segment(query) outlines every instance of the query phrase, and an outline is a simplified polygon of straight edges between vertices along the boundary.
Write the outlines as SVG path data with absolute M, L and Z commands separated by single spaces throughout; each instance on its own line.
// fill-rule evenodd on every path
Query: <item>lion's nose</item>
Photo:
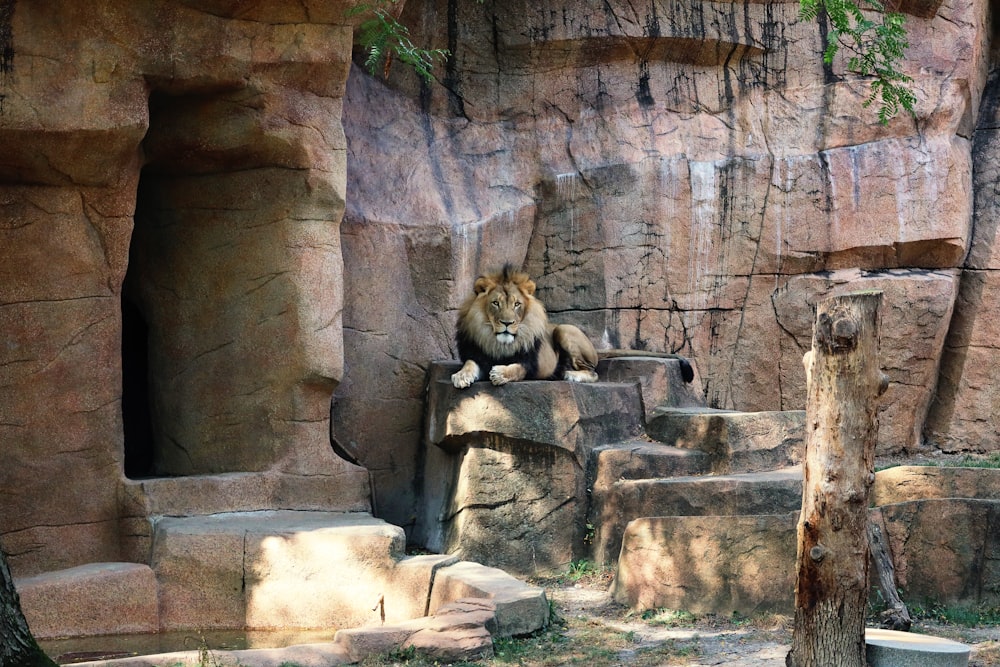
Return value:
M 503 324 L 506 328 L 515 323 L 515 320 L 509 320 L 500 319 L 501 324 Z

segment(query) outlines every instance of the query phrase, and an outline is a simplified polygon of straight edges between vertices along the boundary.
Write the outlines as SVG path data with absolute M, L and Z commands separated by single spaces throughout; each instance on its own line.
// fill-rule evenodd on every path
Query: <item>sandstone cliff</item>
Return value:
M 996 82 L 992 79 L 987 1 L 903 2 L 911 44 L 904 67 L 915 79 L 917 114 L 880 127 L 863 104 L 868 88 L 839 63 L 822 65 L 822 26 L 799 20 L 797 2 L 407 0 L 400 15 L 417 43 L 454 52 L 429 86 L 397 64 L 385 82 L 352 65 L 353 2 L 321 0 L 61 0 L 44 4 L 2 0 L 0 91 L 0 436 L 7 459 L 0 469 L 0 538 L 21 574 L 121 556 L 119 483 L 128 476 L 271 471 L 328 479 L 331 503 L 366 504 L 371 476 L 375 511 L 393 523 L 413 527 L 422 479 L 421 418 L 428 361 L 454 356 L 453 315 L 478 273 L 507 260 L 526 266 L 554 319 L 578 322 L 602 347 L 631 347 L 687 354 L 698 368 L 698 389 L 710 405 L 748 410 L 801 409 L 812 303 L 832 291 L 876 287 L 886 292 L 883 355 L 891 383 L 881 418 L 880 452 L 996 449 L 997 361 Z

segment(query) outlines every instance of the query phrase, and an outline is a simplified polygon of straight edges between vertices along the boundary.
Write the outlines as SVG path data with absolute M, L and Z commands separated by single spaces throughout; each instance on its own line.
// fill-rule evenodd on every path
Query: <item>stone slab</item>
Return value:
M 867 663 L 871 667 L 967 667 L 971 650 L 970 646 L 947 639 L 926 635 L 875 628 L 866 628 L 865 633 Z
M 646 427 L 649 436 L 668 445 L 705 451 L 712 459 L 712 472 L 719 473 L 764 471 L 799 463 L 804 451 L 804 411 L 782 411 L 740 412 L 707 408 L 664 408 L 657 411 Z
M 344 648 L 346 654 L 355 662 L 361 662 L 369 657 L 400 649 L 414 648 L 419 655 L 437 661 L 449 663 L 492 656 L 492 636 L 487 627 L 495 624 L 496 605 L 488 599 L 461 599 L 438 608 L 434 615 L 380 627 L 356 628 L 338 631 L 333 642 Z
M 876 472 L 875 482 L 872 488 L 872 500 L 876 506 L 916 500 L 954 498 L 1000 498 L 1000 469 L 927 466 L 897 466 Z
M 496 605 L 495 621 L 487 627 L 493 635 L 502 637 L 528 634 L 547 626 L 549 615 L 549 606 L 544 590 L 521 581 L 502 570 L 466 560 L 437 570 L 430 599 L 429 612 L 435 614 L 446 605 L 464 598 L 485 598 Z
M 879 507 L 872 511 L 881 513 L 885 528 L 886 541 L 893 557 L 897 584 L 905 601 L 994 606 L 1000 605 L 1000 499 L 943 498 L 908 501 Z
M 660 517 L 636 519 L 629 523 L 624 536 L 616 575 L 611 590 L 614 600 L 635 609 L 669 608 L 686 610 L 695 613 L 729 615 L 733 613 L 748 615 L 765 611 L 788 613 L 794 609 L 797 511 L 784 514 L 746 516 Z
M 510 383 L 499 388 L 483 380 L 464 390 L 455 389 L 445 373 L 431 371 L 425 416 L 427 442 L 454 451 L 471 441 L 479 441 L 485 432 L 496 438 L 546 445 L 567 450 L 584 466 L 588 453 L 595 446 L 628 439 L 643 433 L 643 407 L 638 385 L 634 383 L 580 383 L 549 381 L 527 381 Z
M 642 438 L 601 446 L 593 449 L 591 462 L 590 483 L 593 488 L 606 488 L 619 481 L 696 475 L 709 472 L 710 462 L 709 456 L 703 452 L 696 450 L 674 447 Z
M 599 352 L 602 357 L 596 369 L 600 382 L 638 382 L 641 393 L 645 419 L 651 419 L 655 409 L 661 407 L 691 407 L 703 405 L 703 401 L 695 392 L 696 382 L 687 383 L 683 380 L 680 360 L 650 355 L 645 357 L 640 351 L 632 355 L 624 354 L 620 356 L 607 357 L 605 352 Z
M 276 511 L 221 514 L 203 517 L 163 518 L 156 523 L 152 565 L 160 584 L 161 628 L 165 629 L 228 628 L 270 629 L 275 628 L 342 628 L 381 623 L 382 609 L 409 609 L 413 601 L 400 599 L 412 591 L 397 582 L 397 562 L 402 558 L 406 540 L 402 529 L 363 513 Z M 412 578 L 404 567 L 402 578 L 408 581 Z
M 592 550 L 595 562 L 610 563 L 618 559 L 626 526 L 631 520 L 643 517 L 676 516 L 722 516 L 772 514 L 797 511 L 801 508 L 802 472 L 799 466 L 770 472 L 645 479 L 621 480 L 606 488 L 593 488 L 589 523 L 595 527 Z
M 93 563 L 63 570 L 45 573 L 17 580 L 15 584 L 20 597 L 22 610 L 36 639 L 45 639 L 70 636 L 91 636 L 118 633 L 141 633 L 156 632 L 159 628 L 157 584 L 153 571 L 148 566 L 132 563 Z
M 562 571 L 575 559 L 581 556 L 587 503 L 584 469 L 568 451 L 548 444 L 500 441 L 481 447 L 467 447 L 458 457 L 458 468 L 450 484 L 452 490 L 441 520 L 445 534 L 444 551 L 519 575 L 547 574 Z

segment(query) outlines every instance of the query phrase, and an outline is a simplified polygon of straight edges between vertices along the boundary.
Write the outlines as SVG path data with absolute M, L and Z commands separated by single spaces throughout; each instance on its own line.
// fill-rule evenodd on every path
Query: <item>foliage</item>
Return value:
M 870 95 L 864 103 L 865 108 L 879 100 L 878 120 L 884 125 L 903 108 L 912 114 L 916 98 L 908 86 L 913 79 L 898 69 L 899 62 L 903 59 L 905 49 L 909 46 L 905 26 L 905 17 L 900 13 L 887 11 L 882 0 L 865 0 L 867 6 L 879 15 L 879 20 L 873 20 L 852 0 L 800 0 L 800 16 L 805 20 L 813 20 L 824 12 L 831 27 L 823 58 L 829 65 L 841 48 L 848 52 L 847 68 L 865 77 L 872 77 Z
M 445 60 L 449 54 L 445 49 L 424 49 L 416 47 L 410 39 L 408 29 L 404 26 L 391 14 L 390 9 L 397 0 L 375 0 L 375 3 L 363 3 L 351 9 L 348 15 L 372 14 L 359 27 L 358 41 L 367 53 L 365 68 L 373 75 L 378 73 L 380 65 L 383 77 L 387 79 L 392 63 L 397 60 L 410 66 L 428 82 L 434 79 L 431 70 L 437 60 Z
M 902 109 L 912 113 L 916 98 L 908 86 L 913 79 L 898 69 L 908 43 L 904 17 L 901 13 L 886 11 L 882 0 L 863 0 L 868 8 L 879 15 L 880 20 L 873 20 L 852 0 L 800 0 L 800 16 L 805 20 L 814 20 L 822 13 L 828 17 L 831 28 L 823 57 L 829 65 L 842 47 L 849 52 L 847 68 L 863 76 L 872 77 L 870 95 L 863 105 L 867 107 L 879 100 L 878 122 L 885 124 Z M 429 83 L 433 78 L 432 70 L 436 61 L 445 61 L 451 54 L 447 49 L 425 49 L 415 46 L 409 36 L 409 30 L 394 17 L 390 9 L 398 0 L 374 0 L 357 5 L 349 11 L 349 16 L 370 15 L 359 27 L 358 41 L 366 53 L 365 68 L 374 76 L 380 71 L 385 79 L 395 59 L 410 66 Z
M 664 608 L 657 608 L 644 610 L 640 614 L 640 618 L 648 624 L 652 626 L 683 627 L 692 625 L 697 621 L 697 617 L 689 611 L 683 610 L 676 610 Z
M 1000 625 L 1000 607 L 957 605 L 951 606 L 932 602 L 925 605 L 912 605 L 910 609 L 911 613 L 916 619 L 970 628 L 983 627 L 992 627 Z

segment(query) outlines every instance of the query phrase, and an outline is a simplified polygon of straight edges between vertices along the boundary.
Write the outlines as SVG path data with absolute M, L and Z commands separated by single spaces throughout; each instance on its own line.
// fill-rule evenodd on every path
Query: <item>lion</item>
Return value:
M 595 382 L 598 378 L 595 368 L 598 362 L 598 354 L 593 344 L 578 327 L 566 324 L 550 325 L 543 303 L 534 297 L 536 285 L 527 274 L 507 264 L 500 271 L 480 276 L 475 282 L 473 292 L 459 309 L 456 339 L 463 367 L 452 375 L 452 384 L 462 390 L 487 375 L 493 384 L 498 386 L 522 380 L 565 380 L 579 382 Z

